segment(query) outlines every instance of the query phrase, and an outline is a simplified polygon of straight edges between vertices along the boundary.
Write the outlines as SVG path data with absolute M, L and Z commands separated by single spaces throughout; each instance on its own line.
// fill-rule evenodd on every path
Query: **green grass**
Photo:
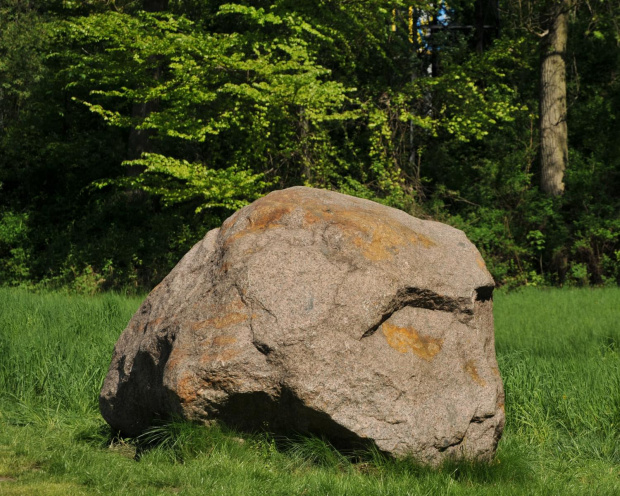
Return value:
M 316 438 L 274 439 L 266 435 L 242 436 L 229 430 L 174 423 L 156 426 L 140 442 L 114 439 L 97 412 L 97 396 L 116 339 L 141 301 L 116 295 L 84 297 L 55 294 L 33 294 L 19 290 L 0 288 L 0 495 L 180 494 L 193 495 L 439 495 L 443 494 L 492 495 L 505 494 L 620 495 L 620 324 L 620 289 L 527 290 L 495 296 L 497 354 L 506 389 L 507 425 L 495 460 L 491 465 L 457 464 L 434 470 L 418 466 L 409 460 L 390 460 L 371 452 L 357 454 L 355 462 L 334 450 L 327 442 Z

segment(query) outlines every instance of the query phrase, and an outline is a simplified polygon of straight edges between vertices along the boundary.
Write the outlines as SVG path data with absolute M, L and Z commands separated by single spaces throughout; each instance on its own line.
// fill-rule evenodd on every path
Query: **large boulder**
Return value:
M 142 305 L 118 340 L 100 398 L 101 413 L 112 427 L 128 435 L 138 435 L 157 418 L 179 417 L 207 423 L 217 420 L 240 429 L 323 434 L 341 447 L 373 442 L 381 451 L 398 456 L 410 455 L 424 463 L 437 464 L 446 458 L 491 459 L 504 426 L 504 393 L 495 355 L 492 304 L 493 281 L 478 251 L 460 230 L 436 222 L 419 220 L 403 212 L 373 202 L 327 191 L 297 187 L 272 193 L 237 212 L 193 247 Z

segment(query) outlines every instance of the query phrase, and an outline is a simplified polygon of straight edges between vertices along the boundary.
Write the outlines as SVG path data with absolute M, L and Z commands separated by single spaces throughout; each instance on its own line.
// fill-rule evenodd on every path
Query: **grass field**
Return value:
M 430 471 L 407 460 L 394 461 L 366 452 L 355 464 L 318 439 L 274 440 L 267 435 L 243 436 L 217 428 L 210 429 L 178 423 L 159 426 L 149 434 L 157 447 L 136 453 L 136 443 L 112 439 L 97 409 L 98 392 L 109 363 L 113 344 L 141 301 L 116 295 L 88 297 L 30 293 L 12 289 L 0 289 L 0 495 L 177 494 L 190 495 L 427 495 L 456 494 L 481 495 L 519 494 L 580 495 L 620 495 L 620 288 L 603 289 L 527 290 L 495 296 L 496 335 L 498 359 L 506 390 L 507 425 L 494 462 L 488 466 L 460 464 Z

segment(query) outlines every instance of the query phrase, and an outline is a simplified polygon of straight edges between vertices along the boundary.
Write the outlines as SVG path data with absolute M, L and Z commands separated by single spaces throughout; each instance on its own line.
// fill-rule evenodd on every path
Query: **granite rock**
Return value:
M 240 210 L 196 244 L 147 298 L 120 337 L 100 397 L 101 414 L 112 427 L 128 435 L 138 435 L 159 418 L 179 417 L 205 423 L 220 421 L 239 429 L 321 434 L 343 447 L 372 443 L 383 452 L 397 456 L 411 455 L 421 462 L 435 465 L 447 458 L 491 460 L 504 427 L 504 393 L 495 355 L 492 304 L 493 281 L 477 249 L 460 230 L 437 222 L 420 220 L 400 211 L 373 202 L 323 190 L 297 187 L 271 193 Z

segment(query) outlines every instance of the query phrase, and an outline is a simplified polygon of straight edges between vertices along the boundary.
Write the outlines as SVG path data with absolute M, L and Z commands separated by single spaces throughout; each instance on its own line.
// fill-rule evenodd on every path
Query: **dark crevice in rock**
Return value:
M 470 423 L 482 423 L 488 419 L 492 418 L 496 415 L 495 414 L 494 412 L 489 412 L 480 414 L 476 411 L 472 417 Z
M 450 439 L 443 438 L 440 442 L 435 443 L 434 446 L 439 452 L 443 452 L 447 450 L 452 447 L 456 447 L 456 446 L 460 445 L 465 437 L 465 435 Z
M 256 342 L 258 341 L 253 341 L 252 343 L 255 348 L 262 354 L 266 356 L 273 352 L 274 351 L 271 347 L 264 343 Z
M 493 418 L 494 416 L 494 414 L 487 414 L 489 415 L 479 416 L 475 416 L 471 419 L 471 423 L 482 423 L 488 419 Z
M 465 298 L 452 298 L 441 295 L 429 290 L 412 287 L 407 287 L 399 290 L 386 309 L 377 323 L 371 326 L 368 330 L 364 332 L 360 339 L 368 337 L 374 334 L 380 326 L 390 318 L 393 314 L 406 307 L 410 307 L 449 312 L 453 312 L 464 316 L 467 321 L 473 314 L 473 310 L 471 306 L 471 301 Z
M 436 310 L 448 312 L 458 312 L 472 314 L 472 309 L 469 300 L 465 298 L 451 298 L 434 292 L 429 290 L 411 287 L 407 287 L 399 291 L 396 298 L 406 303 L 404 306 L 412 306 L 432 310 Z
M 476 288 L 476 301 L 488 301 L 492 299 L 493 289 L 494 291 L 494 286 L 481 286 L 483 287 Z

